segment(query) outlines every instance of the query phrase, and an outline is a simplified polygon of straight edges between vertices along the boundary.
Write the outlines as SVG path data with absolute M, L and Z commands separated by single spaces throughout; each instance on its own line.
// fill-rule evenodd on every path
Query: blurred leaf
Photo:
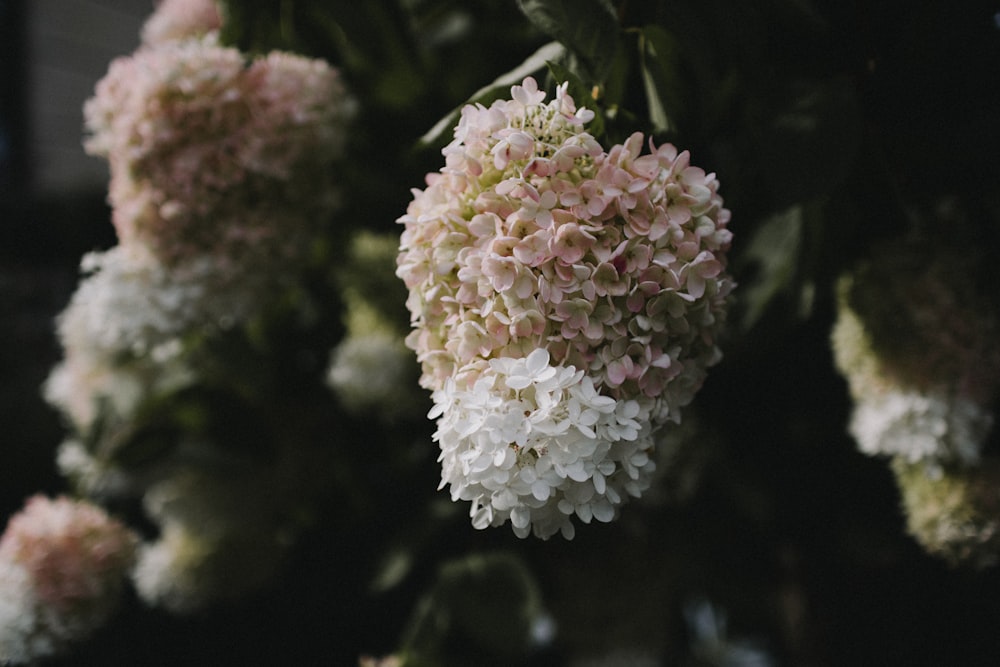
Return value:
M 336 269 L 336 279 L 346 310 L 347 331 L 356 335 L 363 331 L 372 331 L 385 328 L 404 338 L 410 331 L 409 314 L 405 306 L 408 292 L 403 282 L 395 276 L 396 258 L 399 246 L 399 235 L 394 233 L 378 234 L 367 231 L 361 231 L 353 236 L 348 245 L 347 255 Z M 355 326 L 361 322 L 354 318 L 366 321 L 369 326 L 362 328 Z
M 444 134 L 454 128 L 461 113 L 461 109 L 468 104 L 479 104 L 488 105 L 493 101 L 507 95 L 511 86 L 522 82 L 524 78 L 544 68 L 549 61 L 554 61 L 565 53 L 565 47 L 557 42 L 551 42 L 542 46 L 517 67 L 496 78 L 493 82 L 479 89 L 462 104 L 441 119 L 427 132 L 419 140 L 420 145 L 432 145 L 438 142 Z
M 620 45 L 618 21 L 613 7 L 608 0 L 518 0 L 519 8 L 537 28 L 559 41 L 580 58 L 587 70 L 583 78 L 592 78 L 594 83 L 600 83 L 607 75 Z
M 600 85 L 600 96 L 599 100 L 606 109 L 613 109 L 621 105 L 629 93 L 631 88 L 630 81 L 631 57 L 634 52 L 625 48 L 619 48 L 616 53 L 611 63 L 608 75 Z
M 655 132 L 675 130 L 682 100 L 678 70 L 679 46 L 673 36 L 665 29 L 656 25 L 649 25 L 642 29 L 640 41 L 642 76 L 648 104 L 648 112 Z
M 363 3 L 334 3 L 312 0 L 302 7 L 300 21 L 314 33 L 316 42 L 334 50 L 336 60 L 348 69 L 353 90 L 360 94 L 370 95 L 374 101 L 394 109 L 404 109 L 423 93 L 424 80 L 422 68 L 423 64 L 406 16 L 397 3 L 386 0 L 369 0 Z
M 220 0 L 219 5 L 223 20 L 220 38 L 223 44 L 234 46 L 247 53 L 262 53 L 275 49 L 298 50 L 295 15 L 299 5 L 310 4 L 316 0 L 245 0 Z
M 117 427 L 100 433 L 96 451 L 99 459 L 127 469 L 133 469 L 163 462 L 184 450 L 185 456 L 201 463 L 247 457 L 268 460 L 273 452 L 272 432 L 261 409 L 222 389 L 203 386 L 187 386 L 168 393 L 154 396 L 143 402 L 128 420 L 119 420 Z M 183 448 L 184 443 L 199 442 L 196 448 Z
M 421 665 L 500 665 L 521 664 L 531 647 L 531 626 L 542 610 L 538 586 L 524 562 L 515 554 L 495 553 L 470 556 L 443 564 L 431 589 L 421 601 L 411 620 L 402 645 L 403 667 Z
M 384 554 L 381 558 L 377 572 L 371 586 L 371 591 L 375 593 L 382 593 L 395 587 L 407 576 L 412 569 L 413 565 L 412 553 L 408 550 L 401 548 L 395 548 Z
M 860 143 L 861 123 L 860 110 L 852 82 L 846 76 L 830 80 L 791 83 L 776 107 L 762 138 L 761 157 L 763 172 L 780 206 L 817 198 L 830 193 L 844 181 L 852 165 Z
M 747 246 L 741 261 L 742 267 L 738 273 L 755 272 L 753 279 L 740 285 L 739 293 L 743 308 L 741 327 L 745 332 L 752 328 L 777 296 L 789 287 L 795 275 L 803 239 L 804 216 L 802 206 L 796 205 L 767 219 L 757 230 Z
M 136 419 L 125 418 L 113 407 L 110 400 L 102 399 L 99 403 L 98 414 L 90 430 L 84 435 L 83 442 L 85 447 L 103 465 L 110 464 L 126 468 L 135 467 L 163 459 L 175 449 L 178 438 L 177 429 L 159 420 L 152 420 L 148 423 L 137 423 Z

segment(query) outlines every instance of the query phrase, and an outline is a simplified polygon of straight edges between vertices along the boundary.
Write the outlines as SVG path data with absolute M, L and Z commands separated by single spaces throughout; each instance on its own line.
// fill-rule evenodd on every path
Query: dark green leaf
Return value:
M 819 82 L 792 82 L 773 111 L 768 128 L 762 139 L 761 154 L 763 172 L 779 202 L 784 205 L 813 199 L 831 193 L 847 176 L 859 146 L 861 127 L 860 111 L 853 85 L 846 77 Z
M 559 58 L 565 53 L 565 47 L 557 42 L 550 42 L 540 48 L 517 67 L 499 76 L 492 82 L 476 91 L 468 100 L 441 119 L 419 139 L 421 145 L 432 145 L 438 143 L 445 134 L 454 128 L 463 107 L 467 104 L 488 104 L 507 95 L 511 86 L 522 82 L 524 78 L 544 68 L 546 64 Z
M 607 75 L 620 45 L 619 25 L 613 7 L 605 0 L 518 0 L 519 8 L 537 28 L 562 43 L 581 60 L 587 71 L 579 74 L 595 83 L 601 83 Z
M 744 331 L 751 329 L 775 298 L 789 287 L 795 275 L 803 239 L 804 216 L 802 205 L 796 205 L 769 218 L 759 227 L 747 246 L 743 256 L 739 273 L 754 272 L 754 277 L 748 282 L 741 284 L 739 291 L 743 311 L 741 325 Z
M 221 32 L 221 40 L 224 44 L 236 47 L 245 52 L 252 53 L 261 53 L 277 48 L 292 48 L 294 40 L 294 31 L 292 17 L 293 3 L 281 0 L 224 0 L 219 4 L 223 19 L 223 26 Z
M 402 644 L 405 667 L 436 664 L 497 666 L 523 663 L 529 648 L 532 622 L 541 611 L 541 598 L 536 581 L 523 561 L 516 555 L 504 553 L 493 553 L 485 555 L 473 555 L 443 564 L 431 589 L 415 610 Z
M 652 25 L 643 28 L 640 40 L 642 75 L 648 106 L 648 111 L 654 131 L 661 132 L 675 130 L 683 97 L 681 91 L 678 69 L 679 47 L 673 36 L 660 26 Z

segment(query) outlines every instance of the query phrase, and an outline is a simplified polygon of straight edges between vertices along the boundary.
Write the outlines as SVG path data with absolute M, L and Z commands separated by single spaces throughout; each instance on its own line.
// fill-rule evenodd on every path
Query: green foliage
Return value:
M 640 35 L 640 51 L 642 58 L 642 79 L 648 103 L 647 111 L 654 132 L 665 132 L 673 128 L 671 118 L 677 118 L 680 114 L 676 106 L 681 103 L 676 68 L 678 47 L 669 32 L 657 26 L 645 26 Z
M 813 200 L 830 195 L 845 182 L 857 156 L 861 137 L 861 116 L 853 82 L 844 75 L 825 80 L 791 81 L 784 90 L 777 91 L 773 106 L 762 111 L 761 126 L 765 129 L 760 137 L 760 153 L 761 167 L 769 189 L 777 205 Z
M 336 279 L 345 307 L 346 326 L 348 333 L 361 336 L 368 332 L 386 329 L 391 333 L 404 338 L 409 331 L 409 319 L 405 306 L 407 291 L 404 285 L 395 275 L 395 261 L 399 245 L 399 237 L 394 234 L 375 234 L 362 230 L 350 240 L 348 253 L 342 266 L 337 266 Z
M 532 24 L 564 45 L 579 61 L 578 67 L 581 78 L 597 83 L 603 81 L 611 71 L 611 67 L 620 46 L 617 19 L 613 6 L 608 0 L 518 0 L 518 6 Z
M 498 666 L 523 663 L 531 648 L 531 626 L 541 612 L 540 595 L 533 577 L 521 558 L 509 553 L 497 552 L 483 555 L 472 555 L 442 564 L 433 585 L 417 606 L 402 640 L 403 667 L 430 667 L 436 665 L 469 665 Z
M 559 42 L 551 42 L 544 45 L 515 68 L 499 76 L 490 83 L 476 91 L 460 105 L 442 118 L 419 139 L 422 145 L 429 146 L 439 144 L 454 128 L 460 115 L 461 108 L 468 104 L 488 106 L 494 101 L 508 95 L 511 87 L 522 82 L 524 78 L 536 73 L 561 58 L 566 51 Z

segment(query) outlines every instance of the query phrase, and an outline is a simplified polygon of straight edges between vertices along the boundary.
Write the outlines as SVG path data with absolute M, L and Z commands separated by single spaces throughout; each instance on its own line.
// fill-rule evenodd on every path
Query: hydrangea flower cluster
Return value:
M 472 517 L 477 528 L 511 521 L 517 535 L 573 535 L 570 516 L 608 521 L 626 496 L 641 494 L 654 467 L 649 456 L 655 429 L 669 421 L 676 421 L 720 355 L 716 344 L 732 282 L 726 271 L 730 212 L 723 207 L 716 177 L 690 164 L 689 155 L 666 143 L 641 156 L 644 140 L 639 132 L 607 151 L 585 129 L 594 112 L 576 106 L 563 84 L 549 103 L 533 78 L 511 88 L 512 99 L 464 108 L 452 142 L 444 150 L 445 168 L 427 176 L 427 189 L 417 190 L 405 216 L 397 272 L 409 289 L 408 305 L 414 329 L 406 340 L 422 364 L 421 385 L 433 391 L 445 485 L 450 483 L 453 497 L 472 501 Z
M 337 71 L 322 61 L 276 51 L 247 65 L 242 52 L 218 45 L 215 32 L 201 37 L 165 41 L 114 61 L 85 106 L 88 153 L 108 158 L 111 169 L 110 199 L 114 223 L 121 243 L 144 250 L 163 263 L 171 265 L 208 253 L 220 261 L 241 265 L 295 257 L 335 202 L 331 165 L 341 153 L 351 106 Z
M 99 628 L 117 608 L 129 569 L 133 563 L 137 539 L 133 533 L 96 506 L 64 497 L 53 500 L 40 496 L 29 498 L 22 511 L 11 519 L 0 541 L 0 662 L 24 663 L 61 652 L 72 641 L 85 638 Z
M 838 317 L 832 335 L 836 364 L 847 379 L 855 405 L 849 428 L 862 452 L 900 457 L 910 462 L 977 464 L 993 425 L 992 403 L 1000 387 L 1000 347 L 996 344 L 999 324 L 995 310 L 979 297 L 964 258 L 952 253 L 903 244 L 880 255 L 879 261 L 863 265 L 841 282 Z
M 61 410 L 78 432 L 88 433 L 103 410 L 127 419 L 146 396 L 169 393 L 197 379 L 198 373 L 190 354 L 193 342 L 220 335 L 258 315 L 284 291 L 292 287 L 289 275 L 266 272 L 233 273 L 209 256 L 193 258 L 180 267 L 167 267 L 120 244 L 108 250 L 86 254 L 80 262 L 84 276 L 65 310 L 58 317 L 57 330 L 65 358 L 54 368 L 45 385 L 45 398 Z
M 83 258 L 85 276 L 57 325 L 65 356 L 45 384 L 46 398 L 66 416 L 72 431 L 59 450 L 58 465 L 82 493 L 101 499 L 124 496 L 143 499 L 148 516 L 160 529 L 159 539 L 140 548 L 133 579 L 141 598 L 180 612 L 248 591 L 266 582 L 297 533 L 296 508 L 316 497 L 317 446 L 298 430 L 291 436 L 278 424 L 280 408 L 261 410 L 260 422 L 269 430 L 267 466 L 215 426 L 261 405 L 273 379 L 266 373 L 248 381 L 245 366 L 273 350 L 267 323 L 310 322 L 316 307 L 302 282 L 302 268 L 336 201 L 333 164 L 342 151 L 351 104 L 337 72 L 324 62 L 277 51 L 250 61 L 240 51 L 218 45 L 216 4 L 205 0 L 165 0 L 145 25 L 141 49 L 114 62 L 85 109 L 90 153 L 108 158 L 111 174 L 110 199 L 119 245 Z
M 930 475 L 924 462 L 915 464 L 898 457 L 891 462 L 901 494 L 902 505 L 906 515 L 908 532 L 930 553 L 941 557 L 953 564 L 961 564 L 980 569 L 996 565 L 1000 559 L 1000 463 L 994 458 L 985 458 L 978 466 L 939 468 Z
M 238 280 L 207 257 L 188 262 L 182 270 L 171 271 L 159 263 L 145 261 L 119 245 L 107 251 L 85 255 L 81 266 L 88 274 L 78 287 L 65 311 L 58 317 L 58 333 L 66 357 L 52 372 L 44 388 L 47 401 L 63 410 L 76 430 L 85 433 L 92 429 L 102 409 L 124 417 L 130 416 L 144 396 L 166 393 L 191 381 L 196 373 L 183 354 L 186 341 L 193 336 L 215 334 L 251 317 L 277 286 L 267 274 L 250 275 Z
M 151 46 L 174 40 L 200 36 L 222 28 L 222 19 L 216 0 L 159 0 L 153 13 L 146 21 L 142 29 L 142 43 Z

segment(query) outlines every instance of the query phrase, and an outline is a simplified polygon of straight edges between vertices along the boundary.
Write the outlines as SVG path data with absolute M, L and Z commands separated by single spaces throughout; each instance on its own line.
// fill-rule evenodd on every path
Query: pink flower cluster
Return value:
M 214 33 L 203 37 L 165 41 L 114 61 L 84 109 L 89 136 L 85 144 L 90 153 L 108 158 L 111 169 L 110 201 L 120 242 L 142 247 L 163 263 L 171 264 L 195 255 L 208 254 L 230 259 L 266 247 L 267 254 L 280 256 L 298 244 L 328 214 L 335 199 L 330 167 L 341 152 L 351 105 L 337 71 L 322 61 L 276 52 L 247 64 L 239 51 L 218 45 Z
M 616 398 L 640 395 L 663 398 L 658 418 L 666 418 L 700 386 L 705 368 L 720 357 L 714 341 L 732 284 L 725 272 L 725 253 L 731 239 L 715 176 L 689 164 L 689 155 L 667 144 L 641 157 L 642 135 L 637 133 L 607 153 L 583 128 L 593 113 L 576 109 L 564 85 L 549 105 L 531 78 L 512 89 L 513 100 L 496 102 L 489 108 L 466 106 L 452 143 L 443 150 L 447 166 L 427 178 L 429 188 L 417 191 L 405 216 L 397 273 L 410 289 L 409 307 L 415 328 L 408 340 L 424 367 L 423 386 L 436 390 L 453 374 L 473 372 L 491 357 L 523 357 L 537 347 L 547 348 L 555 362 L 587 370 L 606 394 Z
M 707 368 L 721 358 L 715 342 L 733 283 L 726 272 L 730 212 L 723 207 L 715 176 L 689 164 L 689 155 L 666 143 L 642 155 L 644 140 L 639 132 L 607 151 L 584 129 L 594 113 L 577 107 L 563 84 L 549 104 L 532 78 L 512 88 L 512 99 L 464 108 L 452 142 L 444 149 L 445 167 L 427 176 L 427 189 L 414 191 L 414 199 L 400 222 L 404 224 L 397 273 L 411 291 L 408 302 L 414 328 L 407 340 L 423 367 L 422 385 L 438 393 L 441 400 L 473 387 L 495 358 L 526 358 L 534 349 L 547 349 L 553 365 L 583 370 L 601 394 L 616 400 L 640 399 L 651 426 L 679 420 L 679 408 L 688 403 L 704 380 Z
M 0 660 L 20 661 L 57 652 L 67 642 L 84 637 L 100 626 L 115 609 L 135 556 L 137 537 L 95 505 L 62 497 L 52 500 L 39 495 L 28 500 L 23 510 L 11 519 L 0 542 Z
M 199 36 L 221 28 L 222 21 L 218 5 L 214 0 L 159 0 L 155 11 L 147 20 L 142 29 L 142 40 L 144 44 L 153 45 L 173 40 Z
M 46 604 L 66 609 L 80 601 L 100 598 L 108 587 L 114 588 L 117 577 L 126 571 L 133 558 L 136 538 L 130 531 L 95 505 L 62 497 L 52 500 L 39 495 L 28 500 L 23 510 L 9 521 L 6 531 L 0 541 L 0 561 L 17 564 L 30 572 L 38 598 Z

